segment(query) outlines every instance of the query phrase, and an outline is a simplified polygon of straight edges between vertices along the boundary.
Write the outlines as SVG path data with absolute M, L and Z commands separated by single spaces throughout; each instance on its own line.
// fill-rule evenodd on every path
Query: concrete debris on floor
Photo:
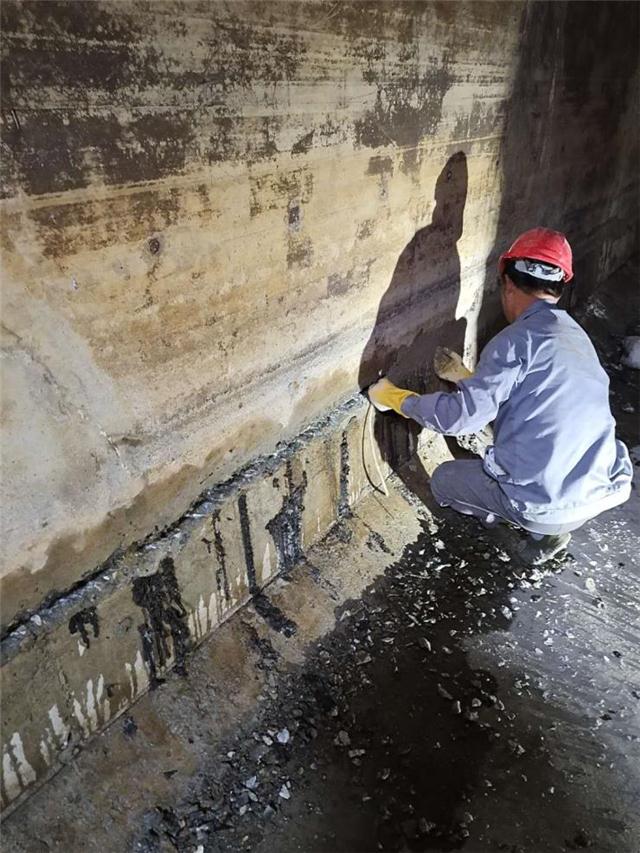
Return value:
M 477 850 L 599 849 L 635 850 L 631 807 L 640 782 L 631 757 L 637 756 L 639 691 L 628 677 L 638 674 L 637 648 L 632 631 L 640 606 L 635 537 L 630 533 L 631 514 L 622 511 L 604 530 L 592 527 L 569 559 L 547 571 L 523 571 L 485 534 L 474 536 L 472 524 L 443 521 L 436 540 L 427 528 L 363 597 L 340 608 L 336 630 L 318 644 L 300 672 L 272 679 L 260 713 L 221 758 L 225 769 L 218 784 L 183 810 L 163 812 L 150 834 L 167 835 L 178 849 L 192 849 L 206 839 L 211 850 L 276 848 L 282 850 L 458 849 L 471 836 Z M 624 782 L 629 796 L 626 822 L 618 788 L 611 781 Z M 288 749 L 280 749 L 277 728 L 286 723 Z M 595 828 L 587 807 L 590 796 L 599 816 Z M 282 809 L 279 798 L 295 799 L 290 812 Z M 264 665 L 278 669 L 276 661 L 267 657 Z
M 631 515 L 622 512 L 605 530 L 594 529 L 577 544 L 572 557 L 544 572 L 520 568 L 484 534 L 478 536 L 470 523 L 442 522 L 435 540 L 428 528 L 360 599 L 339 608 L 336 629 L 316 644 L 303 666 L 292 673 L 280 671 L 277 657 L 266 653 L 264 663 L 271 673 L 259 712 L 219 757 L 220 768 L 188 802 L 158 812 L 136 849 L 151 851 L 167 838 L 177 850 L 232 850 L 333 851 L 461 849 L 518 851 L 564 849 L 635 850 L 639 827 L 632 806 L 640 791 L 638 736 L 638 646 L 632 630 L 640 609 L 640 586 L 635 559 L 638 541 L 630 532 Z
M 640 370 L 640 336 L 635 335 L 624 338 L 623 342 L 624 354 L 621 360 L 622 365 L 628 367 L 638 370 Z

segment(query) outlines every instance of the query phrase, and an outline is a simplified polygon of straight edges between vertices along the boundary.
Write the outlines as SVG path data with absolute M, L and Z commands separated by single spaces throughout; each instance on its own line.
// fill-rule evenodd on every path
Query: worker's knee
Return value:
M 452 462 L 444 462 L 435 469 L 431 477 L 431 490 L 435 500 L 442 506 L 447 506 L 450 502 L 449 496 L 451 481 L 451 469 L 455 464 Z

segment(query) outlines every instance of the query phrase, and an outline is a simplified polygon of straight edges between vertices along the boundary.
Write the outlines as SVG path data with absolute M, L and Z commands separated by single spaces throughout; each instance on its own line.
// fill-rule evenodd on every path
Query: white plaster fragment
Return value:
M 27 760 L 25 754 L 21 738 L 18 732 L 15 732 L 10 739 L 11 748 L 17 765 L 17 772 L 23 787 L 25 787 L 36 780 L 36 775 L 34 770 Z
M 105 693 L 105 686 L 104 677 L 101 673 L 98 678 L 96 693 L 96 703 L 99 715 L 101 716 L 103 725 L 107 723 L 111 716 L 111 705 L 109 697 Z
M 216 596 L 213 591 L 210 596 L 209 605 L 209 621 L 211 626 L 217 625 L 218 620 L 218 616 L 217 601 Z
M 40 752 L 44 761 L 47 766 L 51 766 L 51 758 L 50 754 L 49 747 L 44 737 L 40 742 Z
M 200 631 L 200 637 L 203 637 L 207 632 L 209 628 L 208 619 L 208 612 L 202 595 L 200 595 L 198 606 L 198 619 Z
M 104 691 L 104 678 L 102 674 L 99 674 L 96 690 L 96 704 L 99 709 L 101 704 Z
M 74 697 L 73 702 L 73 707 L 74 715 L 81 727 L 86 738 L 90 735 L 90 728 L 88 723 L 83 712 L 82 707 L 79 701 Z
M 270 543 L 266 542 L 262 565 L 262 577 L 263 581 L 270 577 L 272 573 L 272 567 L 270 549 L 269 544 Z
M 188 621 L 189 634 L 197 640 L 199 638 L 198 633 L 198 626 L 196 620 L 196 612 L 194 611 L 189 613 L 187 621 Z
M 3 753 L 3 786 L 6 799 L 9 803 L 21 793 L 22 787 L 14 766 L 13 758 L 5 746 Z
M 133 669 L 132 665 L 128 662 L 125 662 L 125 668 L 129 681 L 130 693 L 132 700 L 136 694 L 136 689 L 134 680 Z
M 137 690 L 138 695 L 146 688 L 149 678 L 142 656 L 140 650 L 138 650 L 134 664 L 136 680 Z
M 66 747 L 68 741 L 70 730 L 68 726 L 63 722 L 57 705 L 53 705 L 48 711 L 48 715 L 52 726 L 53 732 L 60 748 Z
M 86 702 L 86 715 L 90 730 L 92 733 L 98 729 L 98 719 L 93 684 L 92 680 L 90 678 L 87 682 L 86 693 L 87 697 Z

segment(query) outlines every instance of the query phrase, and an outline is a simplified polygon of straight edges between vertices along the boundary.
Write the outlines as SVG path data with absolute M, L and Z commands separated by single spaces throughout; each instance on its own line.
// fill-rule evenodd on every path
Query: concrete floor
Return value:
M 396 480 L 389 498 L 372 497 L 288 578 L 276 581 L 268 590 L 269 622 L 250 606 L 193 655 L 187 678 L 172 677 L 96 740 L 4 824 L 3 850 L 12 851 L 268 851 L 464 850 L 539 853 L 587 848 L 600 853 L 637 853 L 640 849 L 640 500 L 636 486 L 629 502 L 576 532 L 568 557 L 543 573 L 523 567 L 514 556 L 515 532 L 483 532 L 473 521 L 445 512 L 435 516 Z M 618 297 L 601 298 L 585 319 L 611 372 L 613 403 L 623 440 L 638 448 L 638 372 L 618 367 L 619 345 L 629 306 Z
M 211 848 L 293 851 L 346 851 L 393 850 L 552 851 L 585 847 L 619 853 L 640 850 L 637 804 L 640 800 L 638 638 L 640 595 L 637 536 L 630 532 L 636 502 L 577 536 L 571 559 L 556 576 L 522 582 L 522 574 L 482 536 L 473 538 L 471 529 L 445 524 L 439 531 L 445 549 L 434 552 L 432 536 L 425 532 L 357 604 L 335 632 L 323 640 L 305 675 L 314 675 L 310 693 L 296 685 L 265 726 L 291 725 L 293 711 L 300 706 L 305 723 L 310 714 L 317 736 L 305 726 L 287 756 L 284 772 L 293 782 L 292 799 L 270 832 L 262 819 L 249 819 L 228 847 L 222 840 Z M 260 773 L 255 762 L 247 761 L 236 779 Z

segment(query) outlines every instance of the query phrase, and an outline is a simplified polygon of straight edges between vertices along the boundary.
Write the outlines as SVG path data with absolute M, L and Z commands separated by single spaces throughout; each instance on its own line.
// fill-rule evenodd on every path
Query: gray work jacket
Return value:
M 569 523 L 592 517 L 624 501 L 630 495 L 632 468 L 626 446 L 615 438 L 615 423 L 610 410 L 608 392 L 609 380 L 587 335 L 565 311 L 539 299 L 484 347 L 474 376 L 458 383 L 457 392 L 407 397 L 401 411 L 429 429 L 448 435 L 472 434 L 494 420 L 494 444 L 485 455 L 484 470 L 498 482 L 516 512 L 524 519 L 542 523 Z

